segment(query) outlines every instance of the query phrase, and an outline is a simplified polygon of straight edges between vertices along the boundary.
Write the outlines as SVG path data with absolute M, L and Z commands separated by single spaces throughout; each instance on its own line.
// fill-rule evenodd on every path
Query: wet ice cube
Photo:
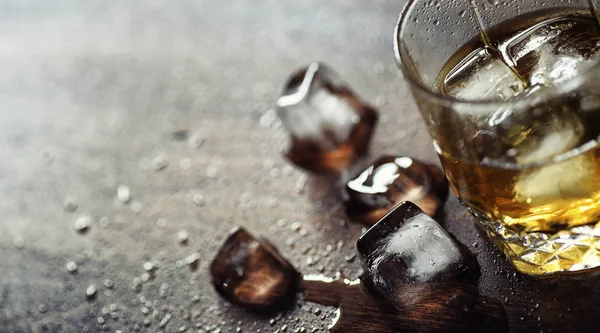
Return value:
M 539 205 L 563 202 L 569 200 L 586 199 L 593 195 L 595 189 L 594 182 L 597 172 L 595 158 L 585 155 L 576 156 L 561 162 L 544 165 L 519 174 L 515 182 L 514 188 L 516 201 Z
M 390 211 L 394 206 L 403 201 L 411 201 L 421 208 L 427 214 L 433 216 L 442 205 L 447 195 L 447 180 L 439 168 L 433 165 L 428 165 L 413 158 L 402 156 L 382 156 L 355 178 L 348 182 L 346 188 L 347 197 L 345 201 L 346 212 L 349 218 L 370 226 L 374 224 Z
M 319 63 L 314 63 L 292 75 L 288 82 L 282 95 L 277 102 L 277 113 L 291 137 L 291 144 L 286 156 L 296 165 L 307 170 L 318 173 L 334 173 L 342 171 L 349 167 L 357 158 L 362 156 L 366 153 L 377 119 L 377 112 L 357 97 L 329 66 Z
M 600 51 L 600 37 L 597 32 L 596 22 L 592 18 L 581 16 L 569 16 L 556 18 L 533 26 L 524 30 L 501 47 L 502 52 L 513 62 L 521 75 L 529 81 L 531 86 L 551 86 L 574 77 L 594 64 L 591 58 Z
M 444 83 L 443 92 L 447 95 L 461 100 L 472 101 L 495 100 L 507 100 L 512 98 L 523 92 L 526 87 L 526 85 L 520 77 L 496 55 L 489 49 L 482 48 L 474 51 L 469 55 L 447 75 Z
M 581 116 L 576 112 L 577 102 L 564 97 L 536 105 L 519 105 L 500 110 L 488 119 L 488 126 L 478 131 L 471 141 L 475 148 L 475 152 L 481 162 L 485 163 L 492 162 L 508 162 L 522 165 L 544 161 L 569 151 L 584 142 L 585 128 Z
M 210 270 L 213 284 L 218 292 L 226 299 L 231 302 L 253 310 L 270 310 L 294 295 L 300 276 L 291 264 L 267 241 L 263 239 L 257 239 L 242 228 L 237 228 L 224 243 L 216 256 L 211 263 Z
M 550 46 L 542 47 L 537 50 L 538 61 L 532 71 L 530 80 L 532 85 L 547 86 L 555 85 L 573 78 L 579 75 L 592 67 L 595 62 L 587 59 L 575 54 L 556 54 L 554 49 Z
M 522 147 L 526 145 L 524 144 L 519 145 L 516 158 L 517 162 L 524 164 L 536 162 L 545 160 L 566 152 L 576 147 L 581 140 L 583 132 L 583 128 L 579 132 L 579 128 L 571 130 L 567 129 L 562 131 L 551 132 L 551 128 L 548 128 L 536 138 L 529 139 L 536 142 L 528 142 L 528 147 Z
M 467 249 L 458 243 L 433 219 L 427 215 L 415 205 L 409 202 L 404 202 L 395 207 L 392 211 L 359 238 L 357 242 L 357 248 L 366 273 L 362 280 L 369 289 L 386 298 L 402 310 L 436 292 L 457 281 L 470 281 L 476 279 L 479 274 L 477 262 Z M 406 293 L 419 290 L 408 298 Z

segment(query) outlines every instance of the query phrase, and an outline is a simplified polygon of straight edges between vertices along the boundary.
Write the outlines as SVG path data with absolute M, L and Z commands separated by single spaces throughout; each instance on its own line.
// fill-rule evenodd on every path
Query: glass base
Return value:
M 600 224 L 580 226 L 553 233 L 547 233 L 535 232 L 522 234 L 511 229 L 498 222 L 477 216 L 479 224 L 488 235 L 505 254 L 517 270 L 524 274 L 536 277 L 541 277 L 565 273 L 580 273 L 600 267 Z

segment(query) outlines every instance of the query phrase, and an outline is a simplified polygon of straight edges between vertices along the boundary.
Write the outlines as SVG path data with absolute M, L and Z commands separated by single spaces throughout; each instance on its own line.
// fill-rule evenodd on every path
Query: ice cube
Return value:
M 345 201 L 346 212 L 349 218 L 370 226 L 374 224 L 385 215 L 395 206 L 402 201 L 411 201 L 421 208 L 426 213 L 433 216 L 442 205 L 447 195 L 447 181 L 441 170 L 433 165 L 428 165 L 410 157 L 400 156 L 382 156 L 355 178 L 348 182 L 346 188 L 347 197 Z
M 547 46 L 537 49 L 538 58 L 538 62 L 532 72 L 530 81 L 532 85 L 547 86 L 555 85 L 573 78 L 579 75 L 592 67 L 595 62 L 584 58 L 579 55 L 574 55 L 556 54 L 555 49 L 550 46 Z
M 519 202 L 524 202 L 536 205 L 555 204 L 572 200 L 589 198 L 595 192 L 594 180 L 597 173 L 595 160 L 592 156 L 580 155 L 560 162 L 547 164 L 519 174 L 516 180 L 514 188 L 515 194 L 515 200 Z
M 570 79 L 576 76 L 591 67 L 595 62 L 591 58 L 600 51 L 600 36 L 597 32 L 596 21 L 588 17 L 580 16 L 559 17 L 539 23 L 523 31 L 499 47 L 505 56 L 513 62 L 521 75 L 528 80 L 531 86 L 551 86 Z
M 226 240 L 211 264 L 210 269 L 213 284 L 218 292 L 229 301 L 247 308 L 260 311 L 272 309 L 294 295 L 299 282 L 300 275 L 288 261 L 279 253 L 277 249 L 263 239 L 257 239 L 242 228 L 237 228 Z
M 357 242 L 357 248 L 365 270 L 365 275 L 362 280 L 370 290 L 386 298 L 400 309 L 404 310 L 437 292 L 456 282 L 476 280 L 480 274 L 477 262 L 467 249 L 458 243 L 433 219 L 412 203 L 404 202 L 397 206 L 374 226 L 361 236 Z
M 300 167 L 316 173 L 334 173 L 342 171 L 349 167 L 355 160 L 366 153 L 377 119 L 377 112 L 357 97 L 329 66 L 320 63 L 314 63 L 293 74 L 286 85 L 284 92 L 277 102 L 277 112 L 283 124 L 291 136 L 291 145 L 287 154 L 288 159 Z
M 534 143 L 528 143 L 529 151 L 521 149 L 518 152 L 516 158 L 517 162 L 523 164 L 531 163 L 545 160 L 575 148 L 581 139 L 581 134 L 576 131 L 564 130 L 563 131 L 546 133 L 539 138 L 531 139 L 537 141 Z M 526 145 L 523 142 L 519 147 Z
M 476 155 L 482 163 L 499 162 L 506 162 L 523 165 L 543 161 L 565 153 L 583 143 L 585 131 L 582 118 L 576 111 L 577 101 L 571 101 L 566 97 L 555 100 L 551 100 L 541 104 L 532 106 L 528 105 L 514 106 L 499 111 L 489 118 L 487 126 L 478 132 L 472 139 L 472 143 L 475 148 Z
M 448 74 L 444 82 L 443 92 L 447 95 L 461 100 L 472 101 L 499 100 L 508 100 L 523 92 L 526 87 L 526 83 L 507 65 L 496 55 L 493 54 L 496 52 L 485 48 L 481 48 L 474 51 L 469 55 Z

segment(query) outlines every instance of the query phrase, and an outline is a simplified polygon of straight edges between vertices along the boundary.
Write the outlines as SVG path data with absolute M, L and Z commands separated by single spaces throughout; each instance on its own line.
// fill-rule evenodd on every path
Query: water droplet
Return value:
M 160 328 L 164 328 L 167 325 L 171 318 L 171 316 L 168 312 L 163 319 L 159 322 L 159 326 Z
M 74 230 L 75 230 L 80 233 L 86 233 L 94 222 L 93 218 L 91 216 L 87 215 L 83 215 L 76 219 L 73 225 Z
M 143 265 L 144 270 L 146 271 L 150 271 L 154 270 L 155 267 L 154 266 L 151 262 L 145 262 Z
M 47 306 L 44 304 L 40 304 L 38 307 L 38 309 L 40 313 L 44 313 L 47 312 Z
M 193 192 L 192 194 L 191 192 L 191 198 L 193 203 L 198 206 L 204 206 L 205 204 L 205 199 L 203 195 L 201 193 L 197 192 Z
M 158 171 L 165 169 L 168 165 L 168 161 L 166 156 L 162 155 L 161 155 L 154 158 L 151 163 L 151 166 L 153 170 Z
M 277 119 L 277 115 L 274 109 L 269 109 L 262 115 L 259 122 L 261 127 L 266 128 L 270 128 L 274 125 L 273 124 Z
M 252 198 L 252 194 L 248 192 L 245 192 L 241 194 L 240 198 L 240 202 L 246 204 L 250 202 Z
M 163 228 L 165 227 L 167 222 L 166 219 L 162 218 L 158 218 L 160 219 L 157 219 L 156 223 L 158 227 Z
M 137 213 L 141 212 L 142 208 L 142 204 L 140 202 L 136 201 L 133 201 L 130 207 L 133 212 L 137 214 Z
M 97 290 L 96 291 L 96 286 L 93 284 L 91 284 L 86 290 L 86 295 L 88 299 L 91 299 L 95 297 Z
M 142 285 L 141 279 L 136 277 L 136 278 L 133 279 L 132 289 L 137 292 L 139 292 L 141 289 L 141 283 Z
M 148 273 L 144 273 L 140 276 L 140 280 L 144 282 L 146 282 L 150 280 L 150 274 Z
M 306 175 L 301 175 L 296 182 L 295 187 L 295 189 L 297 193 L 301 194 L 303 193 L 308 179 Z
M 275 168 L 272 168 L 269 172 L 269 173 L 272 178 L 276 178 L 280 176 L 280 172 L 279 169 Z
M 268 170 L 274 167 L 275 165 L 274 161 L 270 159 L 265 159 L 262 164 L 263 169 Z
M 310 245 L 305 246 L 301 251 L 302 254 L 306 254 L 312 249 L 312 245 L 308 244 Z
M 109 289 L 112 289 L 114 285 L 114 282 L 113 281 L 109 279 L 105 279 L 104 284 L 105 287 Z M 115 311 L 113 310 L 111 309 L 111 311 Z
M 66 264 L 66 268 L 69 273 L 75 273 L 77 271 L 78 267 L 78 265 L 73 261 L 68 261 Z
M 295 240 L 291 238 L 288 238 L 286 241 L 286 245 L 288 245 L 291 249 L 295 248 Z
M 194 253 L 185 258 L 185 262 L 189 267 L 191 270 L 195 271 L 198 267 L 200 260 L 200 256 L 198 253 Z
M 78 206 L 78 205 L 74 198 L 66 198 L 63 204 L 63 207 L 66 212 L 74 212 L 77 210 Z
M 203 135 L 199 134 L 195 134 L 191 136 L 188 141 L 188 146 L 192 149 L 197 149 L 201 147 L 205 142 L 207 138 Z
M 302 226 L 301 222 L 297 221 L 291 224 L 291 229 L 295 231 L 299 231 L 300 230 Z
M 119 185 L 117 189 L 117 199 L 124 204 L 128 203 L 131 197 L 130 194 L 130 190 L 128 186 L 126 185 Z
M 188 231 L 182 230 L 178 232 L 178 239 L 179 243 L 184 245 L 188 243 L 189 237 L 189 236 L 187 232 Z
M 282 173 L 284 176 L 288 176 L 293 174 L 294 168 L 292 166 L 288 165 L 287 165 L 282 168 Z
M 385 96 L 381 95 L 377 97 L 376 97 L 374 101 L 374 103 L 376 107 L 381 108 L 387 105 L 387 99 Z

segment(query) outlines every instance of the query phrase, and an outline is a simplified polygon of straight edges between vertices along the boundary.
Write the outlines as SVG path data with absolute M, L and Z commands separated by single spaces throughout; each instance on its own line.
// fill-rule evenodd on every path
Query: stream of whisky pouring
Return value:
M 599 20 L 597 11 L 595 7 L 594 0 L 587 0 L 589 7 L 590 13 L 592 16 L 594 20 L 594 21 L 599 34 L 600 32 L 600 22 Z
M 501 52 L 493 42 L 486 30 L 482 15 L 477 4 L 477 0 L 466 0 L 471 12 L 472 19 L 476 24 L 485 47 L 491 54 L 492 57 L 496 57 L 506 65 L 518 78 L 524 85 L 524 87 L 529 87 L 529 81 L 524 78 L 518 70 L 516 64 L 503 52 Z M 588 8 L 593 19 L 598 32 L 600 35 L 600 21 L 594 0 L 587 0 Z
M 486 30 L 485 29 L 485 25 L 481 14 L 476 3 L 477 0 L 467 0 L 467 2 L 471 12 L 472 18 L 476 25 L 478 29 L 486 50 L 491 53 L 491 57 L 495 57 L 504 63 L 516 76 L 524 85 L 524 87 L 529 87 L 529 83 L 519 72 L 516 67 L 516 64 L 502 52 L 495 46 Z M 590 3 L 594 0 L 588 0 Z

